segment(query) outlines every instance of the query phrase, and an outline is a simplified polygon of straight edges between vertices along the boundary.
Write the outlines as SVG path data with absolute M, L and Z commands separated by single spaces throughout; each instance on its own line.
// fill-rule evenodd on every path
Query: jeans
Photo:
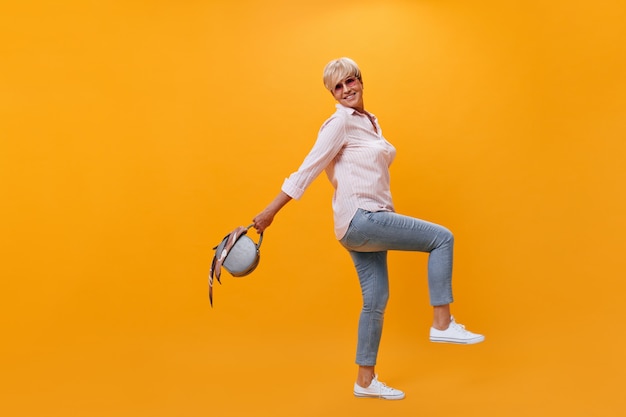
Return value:
M 387 250 L 395 250 L 428 252 L 428 285 L 431 305 L 436 306 L 450 304 L 453 300 L 451 282 L 452 278 L 453 248 L 454 239 L 452 233 L 444 227 L 425 221 L 391 212 L 371 212 L 359 209 L 353 218 L 347 232 L 339 242 L 349 251 L 357 271 L 363 298 L 363 305 L 359 321 L 356 363 L 362 366 L 375 366 L 382 332 L 384 314 L 389 295 L 387 260 Z

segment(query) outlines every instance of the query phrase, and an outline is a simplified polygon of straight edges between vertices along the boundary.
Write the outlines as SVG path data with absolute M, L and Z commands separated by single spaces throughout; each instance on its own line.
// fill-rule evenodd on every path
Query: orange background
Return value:
M 26 1 L 0 5 L 0 154 L 2 315 L 0 414 L 8 416 L 397 416 L 418 415 L 441 416 L 625 416 L 624 303 L 626 80 L 626 4 L 621 1 L 542 2 L 458 1 L 130 1 Z M 254 274 L 237 280 L 225 273 L 213 310 L 208 305 L 206 280 L 212 247 L 235 226 L 245 225 L 278 193 L 283 178 L 296 169 L 315 139 L 319 126 L 334 110 L 334 102 L 320 81 L 324 64 L 339 55 L 355 58 L 364 72 L 366 108 L 378 116 L 386 136 L 399 150 L 392 169 L 392 189 L 398 211 L 447 225 L 456 235 L 454 314 L 471 329 L 486 334 L 486 343 L 468 347 L 434 345 L 426 341 L 431 318 L 425 278 L 425 254 L 390 253 L 391 297 L 377 370 L 382 380 L 407 392 L 407 399 L 396 403 L 353 399 L 354 355 L 361 292 L 349 257 L 333 238 L 329 183 L 321 176 L 300 201 L 288 204 L 265 235 L 260 266 Z

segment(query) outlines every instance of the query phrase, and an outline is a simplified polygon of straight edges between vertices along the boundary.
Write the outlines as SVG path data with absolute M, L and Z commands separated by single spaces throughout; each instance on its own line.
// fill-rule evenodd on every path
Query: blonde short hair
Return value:
M 349 76 L 354 76 L 362 83 L 361 72 L 357 64 L 351 58 L 343 57 L 331 61 L 324 67 L 323 79 L 325 87 L 332 93 L 334 92 L 334 87 L 343 79 Z

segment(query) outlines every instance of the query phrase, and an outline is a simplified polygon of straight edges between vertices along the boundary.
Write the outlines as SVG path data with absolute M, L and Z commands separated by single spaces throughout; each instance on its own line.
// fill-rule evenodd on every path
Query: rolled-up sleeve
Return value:
M 334 159 L 344 146 L 346 138 L 345 131 L 345 120 L 340 117 L 330 117 L 320 129 L 317 139 L 313 147 L 300 166 L 298 170 L 285 179 L 282 186 L 281 190 L 291 197 L 297 200 L 301 198 L 307 188 Z

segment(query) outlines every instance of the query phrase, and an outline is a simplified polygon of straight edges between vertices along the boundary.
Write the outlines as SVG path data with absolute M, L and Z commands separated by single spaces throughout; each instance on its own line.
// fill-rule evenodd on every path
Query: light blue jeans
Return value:
M 353 218 L 347 232 L 340 242 L 349 252 L 356 268 L 362 292 L 363 305 L 359 321 L 356 363 L 362 366 L 375 366 L 382 332 L 384 314 L 389 296 L 387 257 L 387 250 L 417 251 L 429 253 L 428 264 L 428 285 L 431 305 L 436 306 L 450 304 L 453 300 L 452 294 L 453 234 L 443 226 L 391 212 L 371 212 L 359 209 Z

